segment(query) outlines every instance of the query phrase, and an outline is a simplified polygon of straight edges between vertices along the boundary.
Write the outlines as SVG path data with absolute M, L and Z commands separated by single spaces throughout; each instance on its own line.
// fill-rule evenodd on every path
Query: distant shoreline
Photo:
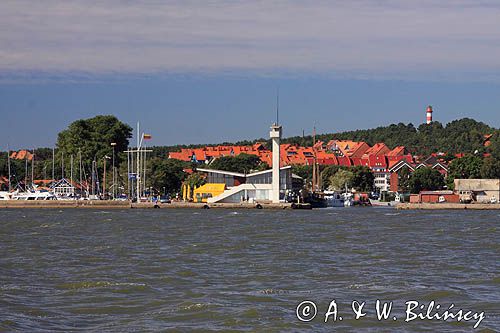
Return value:
M 199 209 L 221 208 L 234 209 L 259 209 L 256 207 L 260 205 L 260 209 L 292 209 L 292 203 L 281 203 L 277 204 L 267 203 L 217 203 L 211 204 L 187 202 L 174 202 L 167 204 L 156 204 L 152 202 L 131 203 L 127 201 L 85 200 L 43 200 L 37 201 L 15 200 L 5 200 L 0 202 L 0 209 L 34 209 L 38 208 L 49 209 L 77 209 L 81 208 L 94 209 L 151 209 L 155 208 L 166 209 L 184 208 Z
M 396 205 L 396 209 L 403 210 L 500 210 L 500 204 L 491 204 L 473 203 L 469 204 L 457 203 L 401 203 Z
M 292 203 L 281 203 L 277 204 L 267 203 L 216 203 L 212 204 L 188 202 L 174 202 L 167 204 L 159 204 L 155 208 L 155 203 L 151 202 L 133 203 L 125 201 L 87 200 L 50 200 L 36 201 L 14 200 L 5 200 L 0 202 L 0 209 L 79 209 L 152 209 L 157 208 L 164 209 L 209 209 L 213 208 L 226 209 L 258 209 L 257 206 L 260 205 L 259 209 L 293 209 Z M 500 204 L 489 204 L 473 203 L 469 204 L 453 203 L 399 203 L 394 207 L 399 210 L 500 210 Z M 343 208 L 348 210 L 354 208 Z

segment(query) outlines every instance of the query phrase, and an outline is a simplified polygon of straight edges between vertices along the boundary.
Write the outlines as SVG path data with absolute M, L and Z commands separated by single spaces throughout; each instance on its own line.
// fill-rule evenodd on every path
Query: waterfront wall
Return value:
M 469 204 L 455 203 L 401 203 L 396 205 L 396 208 L 404 210 L 411 209 L 439 210 L 447 209 L 458 210 L 468 210 L 466 209 L 475 210 L 500 210 L 500 204 L 489 204 L 473 203 Z
M 53 209 L 76 208 L 111 209 L 126 209 L 135 208 L 139 209 L 162 208 L 170 209 L 175 208 L 192 208 L 196 209 L 211 208 L 244 209 L 256 209 L 257 204 L 242 202 L 244 203 L 221 203 L 211 204 L 187 202 L 174 202 L 167 204 L 159 204 L 155 208 L 155 204 L 150 202 L 132 203 L 127 201 L 87 200 L 50 200 L 36 201 L 14 200 L 4 200 L 0 202 L 0 209 L 23 208 L 49 208 Z M 259 208 L 266 209 L 288 209 L 292 208 L 292 204 L 288 203 L 262 203 Z

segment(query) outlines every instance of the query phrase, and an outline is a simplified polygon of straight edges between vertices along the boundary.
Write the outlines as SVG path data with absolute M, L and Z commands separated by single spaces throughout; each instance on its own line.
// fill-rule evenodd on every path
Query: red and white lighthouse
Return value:
M 426 112 L 426 123 L 429 124 L 432 122 L 432 115 L 433 109 L 432 111 L 432 106 L 429 105 Z

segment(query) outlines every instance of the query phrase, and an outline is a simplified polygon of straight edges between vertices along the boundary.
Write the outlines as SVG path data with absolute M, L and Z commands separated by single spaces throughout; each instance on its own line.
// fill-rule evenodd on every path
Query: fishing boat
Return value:
M 324 194 L 324 198 L 326 202 L 327 207 L 343 207 L 345 206 L 345 202 L 344 197 L 340 193 L 333 191 L 325 191 Z

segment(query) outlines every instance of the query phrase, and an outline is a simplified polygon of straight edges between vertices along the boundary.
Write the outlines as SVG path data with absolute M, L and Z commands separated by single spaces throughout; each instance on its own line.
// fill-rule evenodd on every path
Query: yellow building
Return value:
M 224 192 L 226 188 L 225 184 L 217 183 L 207 183 L 194 190 L 193 194 L 193 198 L 194 202 L 204 202 L 206 203 L 208 198 L 214 197 Z

